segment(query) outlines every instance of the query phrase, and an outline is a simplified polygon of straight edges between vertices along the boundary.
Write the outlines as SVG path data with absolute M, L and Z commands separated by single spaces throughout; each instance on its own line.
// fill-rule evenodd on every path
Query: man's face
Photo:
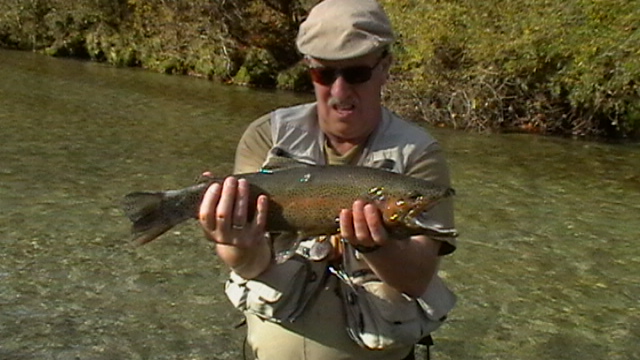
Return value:
M 386 82 L 390 56 L 383 57 L 379 51 L 365 56 L 352 59 L 335 61 L 308 59 L 309 66 L 317 70 L 311 70 L 318 109 L 319 124 L 324 133 L 331 138 L 345 141 L 361 143 L 365 141 L 381 120 L 381 88 Z M 369 80 L 363 81 L 370 69 L 371 76 Z

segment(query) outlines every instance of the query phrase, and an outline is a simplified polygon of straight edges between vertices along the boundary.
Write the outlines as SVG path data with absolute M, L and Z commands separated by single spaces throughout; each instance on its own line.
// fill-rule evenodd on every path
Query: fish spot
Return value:
M 375 187 L 370 189 L 369 189 L 368 193 L 369 195 L 374 197 L 375 199 L 379 201 L 383 201 L 385 198 L 385 189 L 382 187 Z

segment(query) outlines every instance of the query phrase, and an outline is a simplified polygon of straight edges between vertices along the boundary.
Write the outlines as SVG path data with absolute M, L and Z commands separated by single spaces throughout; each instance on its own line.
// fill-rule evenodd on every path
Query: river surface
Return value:
M 117 69 L 101 64 L 51 58 L 24 52 L 0 51 L 0 359 L 241 359 L 244 329 L 233 328 L 242 317 L 227 301 L 222 290 L 227 274 L 194 222 L 184 224 L 157 241 L 138 249 L 128 246 L 128 223 L 118 207 L 120 197 L 131 190 L 178 188 L 191 184 L 205 169 L 221 175 L 231 171 L 235 144 L 248 122 L 273 108 L 308 101 L 309 95 L 231 87 L 196 78 L 160 75 L 137 69 Z M 456 211 L 460 249 L 445 260 L 442 273 L 460 299 L 447 324 L 436 332 L 432 359 L 557 359 L 606 360 L 640 359 L 640 146 L 604 144 L 524 135 L 484 135 L 430 128 L 447 151 L 457 192 Z

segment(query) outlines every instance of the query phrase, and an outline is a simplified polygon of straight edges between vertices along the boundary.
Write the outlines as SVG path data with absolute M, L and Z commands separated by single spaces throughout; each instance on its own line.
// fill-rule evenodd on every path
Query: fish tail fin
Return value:
M 132 243 L 138 246 L 145 244 L 155 239 L 170 229 L 178 223 L 171 216 L 171 212 L 166 210 L 165 194 L 161 192 L 134 192 L 125 196 L 122 202 L 122 207 L 125 214 L 132 223 L 131 231 L 132 235 Z

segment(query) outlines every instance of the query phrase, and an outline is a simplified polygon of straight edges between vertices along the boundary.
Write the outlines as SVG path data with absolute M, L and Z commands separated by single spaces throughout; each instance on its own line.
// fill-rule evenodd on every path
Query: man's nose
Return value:
M 335 97 L 341 98 L 345 95 L 349 93 L 351 90 L 351 85 L 344 79 L 342 75 L 341 75 L 336 78 L 336 79 L 331 86 L 331 95 Z

